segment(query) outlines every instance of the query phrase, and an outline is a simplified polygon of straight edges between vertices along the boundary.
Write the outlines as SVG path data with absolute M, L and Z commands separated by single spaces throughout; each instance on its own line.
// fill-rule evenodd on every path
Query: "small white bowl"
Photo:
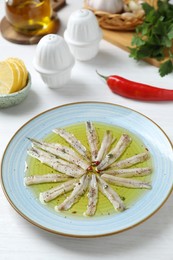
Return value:
M 71 14 L 68 21 L 67 28 L 64 33 L 64 37 L 69 46 L 70 49 L 75 59 L 83 61 L 89 60 L 95 57 L 97 54 L 99 50 L 99 45 L 100 41 L 102 38 L 102 32 L 98 24 L 98 22 L 95 16 L 92 11 L 85 9 L 80 9 Z
M 61 87 L 67 83 L 70 80 L 71 76 L 71 71 L 74 65 L 74 58 L 71 53 L 68 46 L 63 37 L 59 36 L 55 34 L 49 34 L 45 36 L 39 41 L 39 42 L 36 49 L 36 53 L 33 64 L 36 71 L 40 73 L 42 79 L 46 85 L 51 88 L 57 88 Z
M 28 79 L 27 84 L 22 90 L 12 93 L 8 94 L 4 94 L 0 95 L 0 108 L 5 108 L 16 105 L 22 102 L 27 96 L 31 87 L 31 77 L 29 73 L 28 74 Z

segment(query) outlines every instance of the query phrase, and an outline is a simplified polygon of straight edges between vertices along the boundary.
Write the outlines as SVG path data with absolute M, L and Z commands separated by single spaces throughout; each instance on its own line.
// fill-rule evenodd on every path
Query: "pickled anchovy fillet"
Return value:
M 66 146 L 59 143 L 51 143 L 45 142 L 38 140 L 37 140 L 33 138 L 28 138 L 30 141 L 34 143 L 34 142 L 42 144 L 43 142 L 45 145 L 49 145 L 48 146 L 56 148 L 58 150 L 64 150 L 65 153 L 76 156 L 78 154 L 71 148 Z
M 150 156 L 149 153 L 150 152 L 143 152 L 145 153 L 141 153 L 125 159 L 114 163 L 110 166 L 112 167 L 121 168 L 127 168 L 132 166 L 138 163 L 144 162 L 144 161 L 148 160 Z
M 34 146 L 38 147 L 48 152 L 65 160 L 75 164 L 79 166 L 83 169 L 86 170 L 90 165 L 90 163 L 85 161 L 78 156 L 77 153 L 76 153 L 71 149 L 58 143 L 48 143 L 40 141 L 30 138 Z
M 110 148 L 111 145 L 115 139 L 114 139 L 111 131 L 109 130 L 106 131 L 104 136 L 99 150 L 96 158 L 96 161 L 99 162 L 103 159 L 108 152 Z
M 97 157 L 98 151 L 98 138 L 96 130 L 92 122 L 87 121 L 86 124 L 86 133 L 88 141 L 88 143 L 90 147 L 91 154 L 91 158 L 92 162 L 95 162 Z
M 27 151 L 30 156 L 39 160 L 40 162 L 45 164 L 60 172 L 72 177 L 77 177 L 77 178 L 83 175 L 86 171 L 79 167 L 74 164 L 68 162 L 61 159 L 58 159 L 54 156 L 44 151 L 37 148 L 33 148 Z
M 67 180 L 68 177 L 65 175 L 63 176 L 62 174 L 48 173 L 49 174 L 40 175 L 36 175 L 28 176 L 24 178 L 24 183 L 27 185 L 39 184 L 43 183 L 58 182 L 64 181 Z
M 88 186 L 89 178 L 89 176 L 87 175 L 83 175 L 80 179 L 76 184 L 72 192 L 69 197 L 66 198 L 60 205 L 56 206 L 55 205 L 55 210 L 58 211 L 62 211 L 67 210 L 72 207 L 73 204 L 76 203 L 85 192 Z
M 29 155 L 34 158 L 36 158 L 36 159 L 40 157 L 40 162 L 42 157 L 42 156 L 53 160 L 57 160 L 59 163 L 59 159 L 55 156 L 49 153 L 35 147 L 31 147 L 33 148 L 27 150 L 28 155 Z
M 67 141 L 75 150 L 76 148 L 76 151 L 83 156 L 84 156 L 84 158 L 88 160 L 88 157 L 87 150 L 76 137 L 72 134 L 63 129 L 59 128 L 57 128 L 52 131 L 57 134 Z
M 125 187 L 130 188 L 134 188 L 147 189 L 151 189 L 151 184 L 147 182 L 142 181 L 134 179 L 124 178 L 119 177 L 110 175 L 108 174 L 104 174 L 100 177 L 102 178 L 106 181 L 108 181 L 108 182 L 117 186 Z
M 88 203 L 86 212 L 83 214 L 89 216 L 93 216 L 95 213 L 98 200 L 98 185 L 96 177 L 95 173 L 94 175 L 93 173 L 89 184 L 89 191 L 87 196 L 88 198 Z
M 125 177 L 137 177 L 141 176 L 139 177 L 145 176 L 151 174 L 152 170 L 150 167 L 145 167 L 143 168 L 138 168 L 122 169 L 111 169 L 111 168 L 107 170 L 103 171 L 101 171 L 101 174 L 107 174 L 116 176 Z
M 127 148 L 131 141 L 131 140 L 130 136 L 126 134 L 122 134 L 122 135 L 119 140 L 115 147 L 109 152 L 97 167 L 97 168 L 99 171 L 105 169 L 120 157 Z
M 125 210 L 125 206 L 123 202 L 119 196 L 116 192 L 116 191 L 111 188 L 108 183 L 101 178 L 102 177 L 97 176 L 99 183 L 99 188 L 102 193 L 103 193 L 112 204 L 115 209 L 119 211 L 123 211 Z
M 48 202 L 56 198 L 61 195 L 70 191 L 74 188 L 74 186 L 77 181 L 76 179 L 72 179 L 72 180 L 67 181 L 62 184 L 57 186 L 53 188 L 48 190 L 41 193 L 40 194 L 39 198 L 42 204 L 43 203 Z

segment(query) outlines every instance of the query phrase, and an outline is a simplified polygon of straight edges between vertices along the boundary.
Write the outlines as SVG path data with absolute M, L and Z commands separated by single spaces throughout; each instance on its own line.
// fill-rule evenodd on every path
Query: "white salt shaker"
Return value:
M 39 41 L 39 42 L 36 48 L 36 52 L 34 60 L 34 67 L 39 74 L 40 74 L 42 79 L 47 86 L 51 88 L 57 88 L 61 87 L 66 84 L 70 80 L 71 76 L 71 71 L 74 65 L 74 58 L 70 51 L 68 46 L 63 37 L 59 36 L 55 34 L 49 34 L 45 36 Z
M 64 33 L 64 37 L 69 46 L 70 49 L 72 53 L 76 60 L 84 61 L 89 60 L 95 57 L 97 54 L 99 50 L 99 45 L 100 41 L 102 38 L 102 32 L 98 24 L 98 22 L 93 12 L 86 9 L 80 9 L 71 14 L 71 15 L 68 20 L 67 27 Z

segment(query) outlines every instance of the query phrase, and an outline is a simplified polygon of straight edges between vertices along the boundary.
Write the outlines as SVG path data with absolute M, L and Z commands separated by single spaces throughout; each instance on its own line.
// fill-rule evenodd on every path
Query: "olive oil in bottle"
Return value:
M 6 9 L 6 17 L 9 22 L 14 28 L 17 31 L 24 34 L 29 35 L 42 35 L 49 25 L 51 21 L 51 17 L 52 13 L 50 0 L 6 0 L 5 11 Z

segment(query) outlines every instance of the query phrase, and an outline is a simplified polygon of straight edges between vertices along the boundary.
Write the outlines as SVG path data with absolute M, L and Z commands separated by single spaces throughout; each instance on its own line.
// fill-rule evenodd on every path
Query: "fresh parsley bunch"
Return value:
M 167 0 L 158 0 L 157 4 L 158 8 L 156 9 L 152 6 L 147 3 L 143 3 L 142 5 L 145 12 L 145 17 L 144 22 L 140 25 L 136 27 L 136 30 L 131 43 L 134 47 L 130 48 L 130 56 L 137 60 L 149 57 L 154 58 L 159 61 L 162 61 L 159 69 L 159 73 L 162 77 L 172 72 L 173 70 L 173 53 L 172 55 L 173 47 L 173 5 Z

